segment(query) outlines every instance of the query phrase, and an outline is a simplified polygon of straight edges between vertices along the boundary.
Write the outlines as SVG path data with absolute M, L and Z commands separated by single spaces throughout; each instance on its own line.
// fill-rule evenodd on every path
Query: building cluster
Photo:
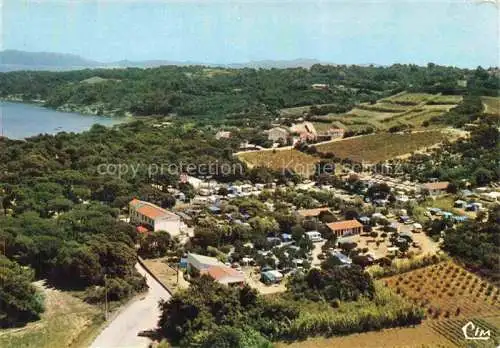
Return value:
M 324 227 L 337 239 L 337 244 L 319 254 L 335 256 L 341 266 L 347 267 L 356 262 L 349 253 L 344 252 L 341 245 L 352 242 L 352 238 L 370 235 L 374 229 L 396 235 L 394 239 L 384 241 L 386 254 L 376 254 L 364 251 L 363 256 L 367 263 L 377 262 L 388 255 L 398 255 L 402 245 L 412 245 L 415 249 L 419 247 L 412 234 L 423 231 L 423 225 L 412 218 L 405 209 L 408 204 L 420 204 L 449 193 L 450 183 L 435 181 L 421 184 L 402 179 L 396 179 L 380 175 L 370 175 L 354 174 L 360 185 L 355 193 L 352 185 L 353 174 L 348 174 L 342 182 L 344 187 L 333 187 L 329 185 L 320 185 L 312 181 L 304 181 L 294 187 L 302 192 L 315 191 L 330 191 L 346 205 L 361 205 L 364 213 L 350 218 L 326 206 L 310 209 L 298 209 L 290 202 L 282 202 L 299 221 L 312 220 L 317 224 L 302 224 L 306 230 L 303 237 L 316 246 L 324 242 Z M 139 233 L 148 233 L 152 231 L 167 231 L 173 238 L 187 233 L 198 219 L 210 216 L 220 223 L 229 226 L 244 225 L 251 229 L 251 219 L 257 217 L 253 212 L 240 208 L 235 212 L 225 211 L 224 207 L 234 199 L 252 196 L 258 196 L 265 190 L 273 191 L 279 188 L 286 188 L 290 185 L 247 183 L 236 183 L 228 184 L 186 176 L 184 181 L 190 183 L 196 191 L 196 195 L 184 208 L 171 211 L 141 200 L 133 199 L 129 204 L 130 223 L 135 225 Z M 216 258 L 190 253 L 185 258 L 186 269 L 189 273 L 206 274 L 218 282 L 232 286 L 240 286 L 248 281 L 248 276 L 240 271 L 240 265 L 256 265 L 258 259 L 274 260 L 273 267 L 260 267 L 258 271 L 260 281 L 265 284 L 276 284 L 281 282 L 287 274 L 303 270 L 305 263 L 317 262 L 318 253 L 314 255 L 310 249 L 305 249 L 290 233 L 280 233 L 276 235 L 269 235 L 266 240 L 272 247 L 263 248 L 252 243 L 245 244 L 246 252 L 237 262 L 231 261 L 232 250 L 226 256 L 232 263 L 223 263 Z M 497 187 L 459 190 L 450 211 L 431 206 L 427 207 L 425 213 L 431 220 L 441 219 L 457 223 L 466 221 L 472 213 L 484 211 L 489 202 L 497 202 L 500 195 Z M 371 187 L 383 183 L 389 187 L 390 193 L 367 197 L 367 193 Z M 270 200 L 263 203 L 269 211 L 274 211 L 274 201 Z M 318 226 L 322 227 L 321 232 L 312 228 L 308 229 L 304 226 Z M 326 214 L 331 216 L 326 223 L 322 216 Z M 287 260 L 287 266 L 280 264 L 283 259 Z
M 298 142 L 304 142 L 313 143 L 319 141 L 326 141 L 343 138 L 345 133 L 344 129 L 331 127 L 323 131 L 317 131 L 313 123 L 309 122 L 300 122 L 302 123 L 293 124 L 289 127 L 282 125 L 277 126 L 266 131 L 269 140 L 270 140 L 274 143 L 278 143 L 283 145 L 288 144 L 295 144 Z

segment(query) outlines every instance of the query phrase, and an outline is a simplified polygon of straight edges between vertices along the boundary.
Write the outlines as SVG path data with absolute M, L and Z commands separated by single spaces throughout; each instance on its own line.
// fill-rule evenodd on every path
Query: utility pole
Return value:
M 107 322 L 108 318 L 108 297 L 107 280 L 107 276 L 105 273 L 104 277 L 105 295 L 105 319 Z

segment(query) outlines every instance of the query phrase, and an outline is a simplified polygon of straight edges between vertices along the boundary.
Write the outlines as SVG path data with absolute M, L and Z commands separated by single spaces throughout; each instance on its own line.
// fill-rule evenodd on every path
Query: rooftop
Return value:
M 215 265 L 217 266 L 212 266 L 207 269 L 204 272 L 217 281 L 221 281 L 225 279 L 230 281 L 228 282 L 240 282 L 244 281 L 244 275 L 236 270 L 232 268 L 226 266 L 220 265 Z M 231 278 L 233 279 L 226 279 Z
M 179 217 L 175 214 L 152 203 L 147 202 L 139 200 L 134 198 L 129 204 L 132 207 L 139 213 L 151 219 L 164 218 L 164 217 L 171 218 L 177 218 Z
M 190 258 L 194 259 L 198 262 L 205 265 L 216 266 L 224 265 L 219 261 L 216 258 L 198 254 L 190 253 L 188 255 L 188 258 Z
M 357 228 L 362 228 L 363 226 L 359 221 L 355 220 L 343 220 L 345 221 L 341 221 L 329 223 L 326 225 L 332 230 L 339 230 Z

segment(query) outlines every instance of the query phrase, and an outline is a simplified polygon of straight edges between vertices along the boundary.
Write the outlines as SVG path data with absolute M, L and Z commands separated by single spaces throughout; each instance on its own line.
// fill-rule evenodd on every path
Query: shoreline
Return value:
M 112 119 L 126 119 L 131 118 L 136 116 L 129 112 L 125 112 L 124 115 L 118 115 L 114 112 L 110 111 L 106 111 L 102 113 L 99 113 L 92 110 L 91 106 L 73 107 L 69 105 L 64 105 L 60 107 L 55 108 L 44 105 L 46 101 L 42 100 L 23 100 L 19 98 L 0 98 L 0 103 L 9 103 L 22 104 L 41 107 L 48 110 L 65 113 L 71 113 L 78 114 L 82 116 L 95 116 Z
M 19 101 L 0 99 L 0 125 L 2 130 L 0 137 L 12 140 L 24 141 L 29 138 L 43 134 L 54 136 L 62 132 L 82 133 L 88 131 L 93 124 L 100 124 L 106 127 L 111 128 L 121 124 L 126 124 L 137 119 L 131 115 L 117 116 L 92 115 L 74 111 L 64 111 L 44 106 L 40 103 Z M 25 130 L 22 126 L 17 127 L 13 124 L 20 123 L 15 119 L 19 119 L 23 124 L 23 113 L 32 114 L 30 113 L 40 114 L 41 118 L 46 114 L 53 127 L 41 127 L 37 126 L 30 130 Z M 29 122 L 35 122 L 32 116 L 28 116 Z M 12 110 L 18 110 L 18 115 Z M 5 110 L 6 114 L 3 114 Z M 82 125 L 83 127 L 77 126 Z

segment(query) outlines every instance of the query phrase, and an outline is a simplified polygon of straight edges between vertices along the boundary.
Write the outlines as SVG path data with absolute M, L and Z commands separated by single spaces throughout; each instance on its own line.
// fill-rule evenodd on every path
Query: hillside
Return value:
M 0 72 L 14 71 L 19 70 L 67 70 L 98 67 L 100 63 L 80 57 L 76 55 L 45 52 L 30 52 L 14 50 L 5 50 L 0 52 Z
M 198 65 L 239 69 L 244 68 L 266 69 L 277 68 L 309 68 L 315 64 L 325 63 L 318 60 L 312 59 L 276 60 L 264 60 L 224 64 L 214 62 L 210 63 L 193 61 L 176 61 L 164 59 L 146 60 L 135 61 L 127 60 L 122 60 L 111 62 L 101 62 L 84 58 L 78 55 L 61 53 L 47 52 L 31 52 L 16 50 L 5 50 L 0 52 L 0 72 L 7 72 L 24 70 L 35 71 L 64 71 L 91 68 L 125 68 L 129 67 L 142 68 L 150 68 L 168 65 L 185 66 Z
M 298 68 L 278 69 L 236 69 L 199 66 L 166 66 L 148 69 L 101 69 L 60 72 L 15 72 L 0 74 L 0 97 L 27 100 L 45 100 L 47 106 L 68 111 L 99 110 L 103 113 L 119 115 L 130 113 L 138 116 L 151 115 L 162 115 L 203 118 L 214 120 L 225 120 L 224 124 L 237 126 L 258 121 L 272 122 L 278 115 L 280 109 L 328 104 L 333 112 L 345 112 L 357 104 L 366 109 L 380 106 L 368 104 L 405 90 L 411 93 L 426 93 L 435 95 L 458 96 L 470 91 L 458 85 L 459 79 L 467 75 L 477 87 L 498 85 L 498 81 L 488 74 L 476 76 L 475 71 L 450 67 L 421 67 L 406 65 L 395 65 L 388 67 L 333 66 L 316 64 L 309 69 Z M 348 116 L 358 122 L 367 120 L 361 116 L 374 111 L 360 109 L 354 112 L 359 113 L 357 121 L 355 115 Z M 106 79 L 106 83 L 94 84 L 79 83 L 93 77 Z M 496 93 L 488 90 L 484 95 Z M 417 114 L 408 116 L 421 117 Z M 450 103 L 446 108 L 454 106 Z

